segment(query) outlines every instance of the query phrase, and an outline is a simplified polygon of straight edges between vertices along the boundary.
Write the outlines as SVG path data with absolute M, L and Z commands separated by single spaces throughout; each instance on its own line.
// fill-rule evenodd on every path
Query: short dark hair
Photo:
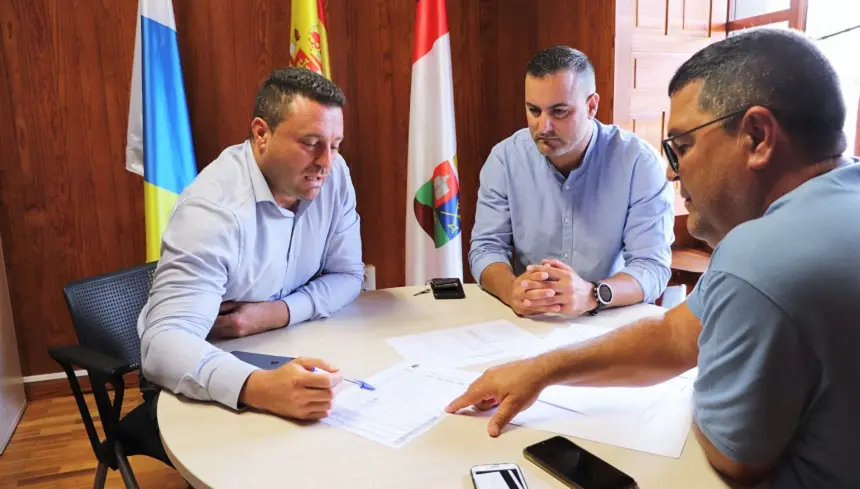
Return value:
M 577 75 L 584 75 L 586 81 L 593 87 L 595 86 L 595 75 L 593 66 L 587 55 L 580 51 L 567 46 L 552 46 L 544 49 L 537 53 L 528 63 L 526 69 L 527 74 L 539 78 L 557 73 L 561 71 L 571 71 Z
M 252 118 L 260 117 L 269 125 L 270 129 L 274 131 L 278 124 L 283 121 L 292 102 L 296 95 L 300 95 L 330 107 L 344 107 L 346 101 L 344 95 L 339 87 L 322 75 L 304 68 L 292 67 L 275 69 L 262 84 L 256 96 Z
M 805 156 L 817 159 L 840 155 L 846 149 L 846 141 L 843 130 L 846 114 L 846 110 L 837 74 L 824 55 L 807 36 L 793 30 L 770 28 L 759 28 L 738 34 L 710 45 L 697 52 L 679 68 L 671 80 L 668 89 L 670 97 L 694 81 L 703 80 L 698 102 L 700 109 L 718 116 L 722 116 L 754 106 L 762 106 L 769 109 Z M 731 133 L 736 129 L 741 117 L 732 117 L 723 124 Z

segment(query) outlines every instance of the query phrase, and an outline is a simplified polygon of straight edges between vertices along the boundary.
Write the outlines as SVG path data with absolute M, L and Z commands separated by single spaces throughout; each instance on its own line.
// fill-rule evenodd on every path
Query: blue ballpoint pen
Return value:
M 359 386 L 360 388 L 372 391 L 373 391 L 377 390 L 373 386 L 361 380 L 356 379 L 352 379 L 346 378 L 344 376 L 343 380 L 353 383 Z
M 343 377 L 342 379 L 345 381 L 350 382 L 357 385 L 361 388 L 366 390 L 375 391 L 375 387 L 361 380 Z M 314 367 L 312 371 L 318 371 L 316 370 L 325 371 Z

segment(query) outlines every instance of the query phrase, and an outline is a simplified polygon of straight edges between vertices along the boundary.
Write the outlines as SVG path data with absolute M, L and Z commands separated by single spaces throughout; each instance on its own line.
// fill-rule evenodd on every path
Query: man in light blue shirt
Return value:
M 542 389 L 551 384 L 586 386 L 639 386 L 659 383 L 698 366 L 693 397 L 694 433 L 711 466 L 733 486 L 790 489 L 847 489 L 860 487 L 860 468 L 855 460 L 860 452 L 860 365 L 856 349 L 860 341 L 860 260 L 856 251 L 860 240 L 860 161 L 843 157 L 846 147 L 844 128 L 846 110 L 836 72 L 817 46 L 804 34 L 783 29 L 754 29 L 707 46 L 681 65 L 669 84 L 671 105 L 665 151 L 689 212 L 689 233 L 715 247 L 709 267 L 685 302 L 659 317 L 645 319 L 586 342 L 492 369 L 447 408 L 452 412 L 473 403 L 481 409 L 500 404 L 487 429 L 493 437 L 518 413 L 533 403 Z
M 482 287 L 522 315 L 556 312 L 573 316 L 606 308 L 657 300 L 669 280 L 673 233 L 672 187 L 665 177 L 665 165 L 654 149 L 638 137 L 613 125 L 604 125 L 595 119 L 599 100 L 592 66 L 585 54 L 565 46 L 557 46 L 540 51 L 527 66 L 525 97 L 528 125 L 494 147 L 481 171 L 479 194 L 469 256 L 472 274 Z M 530 271 L 530 265 L 552 265 L 548 271 Z
M 273 371 L 257 369 L 212 345 L 207 339 L 243 336 L 328 316 L 358 296 L 363 279 L 359 223 L 349 169 L 337 150 L 343 138 L 343 92 L 322 76 L 304 69 L 290 68 L 274 71 L 263 84 L 257 96 L 248 141 L 225 149 L 180 195 L 162 239 L 162 255 L 156 271 L 149 300 L 140 315 L 138 327 L 141 338 L 142 371 L 146 379 L 169 390 L 198 400 L 213 400 L 234 409 L 244 405 L 298 419 L 317 419 L 326 416 L 331 406 L 332 389 L 340 380 L 337 368 L 321 360 L 300 358 Z

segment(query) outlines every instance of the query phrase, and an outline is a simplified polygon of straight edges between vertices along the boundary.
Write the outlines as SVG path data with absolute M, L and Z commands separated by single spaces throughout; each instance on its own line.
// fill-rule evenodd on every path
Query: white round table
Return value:
M 562 488 L 562 484 L 523 457 L 523 448 L 555 434 L 517 426 L 507 429 L 498 439 L 487 436 L 485 419 L 451 414 L 430 430 L 397 450 L 319 422 L 298 422 L 254 411 L 238 413 L 214 403 L 200 403 L 162 390 L 158 403 L 158 418 L 162 440 L 172 462 L 183 477 L 197 488 L 237 489 L 264 488 L 423 488 L 473 488 L 469 473 L 472 465 L 508 462 L 517 463 L 524 472 L 529 489 Z M 431 294 L 412 295 L 421 288 L 411 287 L 364 292 L 355 302 L 329 318 L 218 344 L 224 349 L 292 356 L 316 356 L 333 362 L 350 375 L 364 379 L 402 360 L 384 338 L 499 319 L 510 321 L 541 337 L 564 323 L 520 318 L 500 302 L 476 286 L 466 285 L 466 300 L 435 300 Z M 679 460 L 573 438 L 578 444 L 632 476 L 642 489 L 727 488 L 711 468 L 691 431 Z

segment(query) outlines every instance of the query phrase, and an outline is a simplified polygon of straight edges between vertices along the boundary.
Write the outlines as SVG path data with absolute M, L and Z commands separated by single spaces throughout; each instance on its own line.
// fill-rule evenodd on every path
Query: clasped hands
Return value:
M 534 264 L 528 266 L 525 273 L 514 279 L 509 304 L 516 314 L 523 316 L 551 313 L 558 313 L 569 316 L 576 316 L 593 309 L 597 306 L 593 284 L 581 278 L 570 266 L 556 259 L 543 259 L 540 265 Z
M 248 302 L 226 301 L 222 303 L 210 333 L 210 339 L 219 339 L 238 338 L 284 326 L 290 322 L 289 310 L 285 302 L 280 300 L 261 302 Z

